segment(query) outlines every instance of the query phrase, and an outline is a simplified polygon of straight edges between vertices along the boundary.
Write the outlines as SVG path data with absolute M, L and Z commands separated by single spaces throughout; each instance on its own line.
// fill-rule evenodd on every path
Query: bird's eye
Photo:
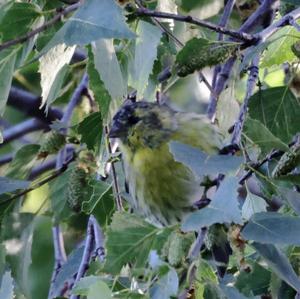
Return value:
M 140 118 L 136 116 L 132 115 L 128 118 L 128 121 L 129 125 L 134 125 L 140 121 Z

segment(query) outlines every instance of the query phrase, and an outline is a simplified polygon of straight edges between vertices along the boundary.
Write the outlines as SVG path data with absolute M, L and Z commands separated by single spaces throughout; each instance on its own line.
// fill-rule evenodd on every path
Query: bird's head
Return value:
M 143 101 L 133 102 L 124 104 L 115 115 L 112 121 L 109 137 L 114 138 L 119 138 L 123 144 L 135 146 L 144 146 L 152 148 L 156 147 L 164 141 L 164 139 L 172 133 L 176 127 L 174 116 L 174 111 L 169 107 L 165 105 L 160 105 L 156 103 L 152 103 Z

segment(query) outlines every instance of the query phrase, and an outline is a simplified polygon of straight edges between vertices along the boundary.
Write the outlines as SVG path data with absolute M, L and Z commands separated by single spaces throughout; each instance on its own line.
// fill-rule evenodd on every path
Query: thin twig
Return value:
M 144 8 L 138 8 L 134 13 L 135 15 L 140 16 L 146 16 L 158 18 L 171 19 L 176 20 L 182 22 L 193 24 L 198 26 L 210 29 L 216 32 L 222 33 L 223 34 L 228 35 L 234 38 L 251 44 L 256 42 L 256 40 L 254 36 L 250 34 L 244 32 L 231 30 L 215 24 L 205 21 L 199 19 L 189 15 L 187 16 L 182 15 L 163 12 L 160 12 L 148 9 L 143 7 Z
M 53 242 L 54 246 L 55 260 L 54 269 L 52 274 L 49 292 L 48 297 L 49 299 L 53 298 L 53 292 L 55 291 L 54 287 L 54 283 L 60 270 L 67 259 L 65 250 L 64 245 L 64 241 L 62 235 L 62 233 L 59 226 L 57 225 L 52 228 Z
M 155 17 L 151 17 L 151 18 L 156 25 L 164 32 L 181 48 L 185 45 L 169 30 L 169 29 L 156 18 Z M 204 75 L 202 71 L 199 71 L 199 75 L 201 80 L 202 80 L 212 94 L 214 92 L 212 87 Z M 146 9 L 141 3 L 139 0 L 136 0 L 135 2 L 140 9 Z M 169 65 L 165 70 L 160 73 L 168 73 L 169 71 Z M 161 83 L 163 81 L 162 78 L 158 79 Z
M 222 16 L 218 25 L 223 27 L 227 27 L 228 22 L 233 8 L 235 3 L 235 0 L 228 0 L 224 8 L 224 10 Z M 212 82 L 212 90 L 214 90 L 216 82 L 217 76 L 221 69 L 221 65 L 217 65 L 214 69 L 213 77 Z M 218 35 L 218 41 L 222 41 L 223 39 L 223 35 L 224 34 L 220 33 Z
M 84 250 L 80 265 L 74 282 L 74 285 L 83 277 L 89 266 L 90 261 L 93 248 L 94 235 L 93 232 L 93 226 L 90 218 L 88 223 L 87 230 L 87 235 L 85 243 Z M 71 294 L 70 299 L 77 299 L 80 297 L 77 295 L 72 295 Z
M 188 254 L 187 258 L 191 261 L 195 260 L 199 256 L 201 249 L 202 245 L 203 247 L 205 237 L 206 237 L 207 232 L 207 228 L 205 227 L 199 230 L 198 235 L 195 241 L 192 245 Z
M 239 32 L 249 32 L 253 30 L 259 25 L 260 25 L 265 18 L 269 17 L 270 22 L 274 16 L 274 11 L 278 8 L 279 2 L 276 0 L 265 0 L 252 15 L 248 18 L 244 24 L 240 27 Z M 216 95 L 211 95 L 209 104 L 207 112 L 209 118 L 214 122 L 217 105 L 218 98 L 221 93 L 224 89 L 231 72 L 233 66 L 236 60 L 236 57 L 230 57 L 220 70 L 217 81 L 216 81 L 214 90 Z M 254 41 L 255 41 L 252 45 L 261 40 L 261 37 L 255 35 Z M 249 42 L 248 45 L 251 45 Z
M 117 178 L 115 166 L 113 162 L 111 164 L 112 177 L 113 179 L 113 184 L 115 196 L 116 204 L 118 212 L 123 210 L 122 200 L 120 196 L 120 193 Z M 113 154 L 110 141 L 108 137 L 109 129 L 108 131 L 108 126 L 105 126 L 105 131 L 107 147 L 108 152 L 111 156 L 112 152 Z
M 69 164 L 75 160 L 75 155 L 74 155 L 64 163 L 61 168 L 57 169 L 58 170 L 53 171 L 53 173 L 44 179 L 36 183 L 31 187 L 30 187 L 15 195 L 11 197 L 4 201 L 10 201 L 11 201 L 24 195 L 44 185 L 59 176 L 67 170 Z M 1 202 L 2 204 L 3 202 L 3 201 Z
M 67 134 L 67 127 L 71 119 L 73 112 L 75 108 L 81 101 L 82 95 L 87 88 L 88 81 L 88 77 L 86 73 L 82 77 L 81 81 L 74 91 L 61 120 L 66 126 L 65 128 L 61 129 L 61 134 Z M 57 276 L 62 265 L 60 259 L 55 258 L 54 268 L 52 275 L 52 278 L 48 297 L 51 298 L 51 293 L 52 293 Z M 56 169 L 60 169 L 62 165 L 63 165 L 67 158 L 67 146 L 60 150 L 57 156 L 56 161 Z M 61 257 L 61 252 L 64 252 L 64 248 L 58 246 L 54 246 L 55 256 Z M 59 225 L 57 225 L 53 228 L 54 232 L 60 231 Z M 55 245 L 57 236 L 56 234 L 53 234 L 53 240 Z M 60 244 L 61 245 L 63 244 L 63 240 Z
M 259 55 L 256 55 L 253 59 L 250 68 L 250 73 L 248 78 L 246 95 L 243 103 L 240 110 L 239 116 L 234 126 L 233 134 L 232 135 L 231 144 L 238 144 L 240 143 L 241 135 L 247 111 L 250 98 L 252 96 L 256 83 L 258 76 L 258 70 L 259 59 L 260 59 Z
M 105 255 L 104 244 L 104 235 L 101 228 L 96 219 L 92 214 L 90 217 L 90 220 L 93 227 L 93 230 L 95 242 L 95 257 L 97 256 L 102 263 L 104 260 Z
M 61 20 L 62 17 L 77 9 L 78 9 L 81 4 L 81 0 L 80 2 L 76 3 L 65 8 L 61 8 L 53 18 L 39 27 L 29 32 L 22 36 L 12 40 L 7 41 L 1 44 L 0 45 L 0 51 L 3 51 L 2 50 L 10 47 L 17 44 L 22 43 L 28 40 L 37 34 L 47 29 L 52 26 L 56 23 Z

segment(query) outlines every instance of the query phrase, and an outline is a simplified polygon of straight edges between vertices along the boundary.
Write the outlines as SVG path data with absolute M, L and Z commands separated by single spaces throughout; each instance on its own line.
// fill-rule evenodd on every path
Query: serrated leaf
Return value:
M 93 188 L 91 198 L 87 201 L 83 201 L 82 204 L 82 211 L 87 214 L 91 214 L 95 208 L 99 201 L 103 200 L 103 198 L 109 194 L 111 194 L 111 185 L 101 181 L 94 181 L 92 184 Z M 112 197 L 111 200 L 113 200 Z
M 37 5 L 30 3 L 18 2 L 14 1 L 14 4 L 11 0 L 11 2 L 1 7 L 2 12 L 1 13 L 2 17 L 0 19 L 0 26 L 1 38 L 2 42 L 16 38 L 23 35 L 29 31 L 34 23 L 37 17 L 41 16 L 40 15 L 39 9 Z
M 247 196 L 242 208 L 242 215 L 243 219 L 248 220 L 256 213 L 262 212 L 266 212 L 267 208 L 267 204 L 263 198 L 259 197 L 256 195 L 249 192 L 248 192 Z
M 79 280 L 74 286 L 72 290 L 72 293 L 78 295 L 87 296 L 90 287 L 94 284 L 99 281 L 99 276 L 96 276 L 92 275 L 90 276 L 84 277 Z
M 0 194 L 2 194 L 15 191 L 21 189 L 27 189 L 31 182 L 30 181 L 16 180 L 11 179 L 6 177 L 0 177 Z
M 95 68 L 93 61 L 93 54 L 90 48 L 88 48 L 88 54 L 89 60 L 88 58 L 87 72 L 89 76 L 89 86 L 93 93 L 100 110 L 102 118 L 104 121 L 106 118 L 108 113 L 111 100 L 111 97 L 108 92 L 104 85 L 103 81 L 101 79 L 99 74 Z
M 133 59 L 129 61 L 129 85 L 137 90 L 137 97 L 142 98 L 147 86 L 148 82 L 148 78 L 152 71 L 154 62 L 157 56 L 157 48 L 159 44 L 162 35 L 161 30 L 157 27 L 143 21 L 139 21 L 137 28 L 137 32 L 138 36 L 136 40 Z M 144 58 L 147 57 L 147 59 Z
M 0 52 L 0 116 L 2 116 L 3 115 L 10 89 L 12 81 L 15 65 L 17 55 L 17 51 L 13 50 L 5 50 Z
M 265 260 L 270 268 L 283 280 L 298 292 L 300 289 L 300 281 L 293 269 L 286 256 L 275 246 L 271 244 L 262 244 L 254 242 L 252 245 L 256 250 Z
M 87 295 L 87 299 L 99 299 L 99 295 L 101 294 L 101 299 L 111 299 L 112 297 L 112 293 L 106 283 L 98 280 L 97 282 L 90 287 Z
M 85 45 L 102 38 L 134 38 L 135 35 L 131 32 L 126 24 L 121 8 L 113 1 L 107 0 L 88 0 L 83 2 L 79 9 L 69 18 L 65 24 L 56 34 L 41 52 L 46 52 L 51 48 L 58 44 L 64 43 L 69 46 L 78 45 Z
M 72 57 L 75 50 L 75 46 L 71 47 L 68 47 L 64 44 L 59 44 L 51 49 L 44 55 L 39 59 L 40 63 L 39 68 L 39 72 L 41 75 L 42 99 L 41 108 L 45 105 L 49 106 L 58 96 L 63 83 L 64 78 L 68 69 L 67 65 L 68 65 Z
M 269 152 L 273 149 L 279 149 L 284 151 L 288 151 L 289 149 L 288 145 L 281 141 L 280 139 L 273 135 L 265 125 L 259 121 L 248 117 L 244 123 L 243 132 L 249 140 L 253 143 L 257 145 L 261 148 L 262 154 L 265 154 Z
M 182 143 L 171 141 L 169 144 L 169 148 L 175 160 L 184 164 L 192 170 L 194 174 L 200 177 L 204 175 L 211 175 L 219 173 L 223 173 L 224 174 L 235 171 L 238 169 L 243 161 L 241 157 L 220 155 L 209 155 L 203 152 L 198 149 Z
M 300 215 L 300 196 L 299 192 L 295 191 L 291 189 L 281 187 L 279 190 L 280 193 L 282 198 L 285 199 L 297 214 Z
M 255 295 L 259 295 L 267 292 L 269 288 L 271 276 L 271 272 L 263 267 L 258 263 L 255 262 L 255 263 L 247 260 L 247 263 L 250 263 L 251 268 L 251 272 L 245 271 L 240 271 L 239 275 L 238 275 L 236 280 L 235 287 L 240 291 L 247 296 L 250 296 L 251 294 Z
M 89 150 L 93 150 L 97 149 L 100 145 L 101 141 L 103 127 L 101 113 L 99 112 L 94 112 L 86 117 L 78 126 L 77 132 L 81 135 L 81 142 L 86 144 Z
M 100 39 L 92 44 L 92 48 L 94 56 L 94 63 L 96 69 L 100 75 L 102 81 L 103 81 L 106 88 L 110 95 L 114 99 L 118 98 L 122 99 L 127 93 L 127 88 L 124 81 L 120 66 L 115 53 L 115 47 L 114 49 L 113 39 Z
M 51 201 L 51 205 L 56 221 L 58 221 L 67 218 L 65 217 L 69 217 L 71 212 L 67 205 L 67 201 L 68 197 L 67 195 L 68 189 L 68 185 L 69 179 L 76 164 L 72 163 L 69 165 L 67 170 L 55 179 L 49 183 L 50 190 L 49 191 L 49 197 Z
M 28 175 L 34 164 L 36 160 L 36 158 L 40 148 L 40 145 L 34 144 L 29 144 L 22 147 L 22 148 L 18 150 L 9 166 L 9 168 L 6 174 L 8 176 L 14 178 L 23 179 L 27 178 Z
M 168 299 L 173 296 L 176 296 L 178 291 L 179 285 L 179 280 L 176 272 L 174 268 L 170 268 L 167 274 L 158 279 L 150 289 L 150 295 L 151 299 Z
M 221 284 L 220 287 L 220 288 L 223 292 L 226 297 L 226 298 L 231 299 L 254 299 L 254 297 L 253 296 L 247 297 L 241 293 L 235 288 L 231 286 L 226 286 Z
M 241 212 L 238 206 L 237 194 L 238 182 L 237 178 L 233 177 L 226 177 L 212 198 L 210 204 L 206 207 L 190 214 L 186 218 L 183 222 L 181 227 L 183 231 L 198 231 L 202 227 L 209 226 L 216 223 L 242 223 Z
M 2 278 L 1 283 L 0 294 L 0 298 L 3 299 L 12 299 L 15 297 L 14 294 L 14 282 L 10 271 L 6 271 Z
M 145 221 L 136 215 L 130 214 L 124 212 L 122 213 L 118 212 L 114 214 L 112 222 L 106 234 L 106 248 L 107 252 L 106 261 L 104 267 L 105 271 L 114 274 L 118 274 L 122 267 L 128 263 L 132 263 L 137 267 L 142 267 L 147 262 L 150 250 L 160 250 L 167 238 L 170 232 L 169 228 L 160 229 Z
M 248 223 L 242 231 L 242 235 L 245 239 L 249 240 L 253 240 L 257 242 L 264 243 L 276 244 L 287 245 L 285 244 L 294 245 L 300 245 L 300 238 L 299 234 L 300 226 L 300 218 L 292 216 L 284 215 L 278 213 L 272 212 L 261 212 L 253 215 Z
M 276 87 L 263 90 L 258 92 L 250 98 L 249 107 L 249 116 L 253 119 L 260 121 L 273 135 L 285 143 L 289 143 L 294 135 L 299 132 L 299 126 L 297 121 L 300 114 L 300 102 L 287 87 Z
M 275 65 L 279 65 L 285 62 L 289 62 L 290 63 L 298 59 L 297 58 L 291 49 L 291 47 L 295 42 L 299 40 L 300 34 L 293 26 L 286 26 L 274 33 L 271 40 L 276 40 L 270 44 L 264 54 L 260 67 L 271 67 Z

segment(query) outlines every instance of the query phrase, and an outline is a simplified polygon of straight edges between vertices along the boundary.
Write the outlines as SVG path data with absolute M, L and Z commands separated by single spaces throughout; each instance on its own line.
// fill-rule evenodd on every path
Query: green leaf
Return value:
M 173 296 L 176 296 L 178 291 L 179 285 L 179 280 L 176 272 L 174 268 L 170 268 L 167 274 L 158 279 L 150 289 L 150 295 L 151 299 L 167 299 Z
M 44 55 L 39 59 L 40 63 L 39 68 L 39 72 L 41 75 L 42 99 L 41 107 L 45 105 L 49 106 L 59 96 L 66 74 L 68 70 L 68 65 L 72 57 L 76 47 L 68 47 L 63 44 L 61 44 L 51 49 Z
M 92 48 L 94 56 L 94 61 L 95 67 L 99 74 L 107 90 L 112 98 L 114 99 L 118 98 L 122 99 L 127 93 L 127 87 L 124 81 L 120 66 L 115 53 L 115 47 L 114 49 L 113 39 L 101 39 L 96 41 L 92 44 Z
M 170 233 L 169 228 L 160 229 L 146 222 L 141 218 L 136 215 L 130 214 L 123 212 L 124 213 L 116 212 L 113 217 L 112 223 L 108 229 L 106 236 L 106 245 L 107 255 L 104 270 L 110 273 L 115 274 L 119 273 L 122 267 L 128 263 L 132 263 L 137 267 L 143 267 L 147 261 L 150 250 L 160 250 Z
M 152 71 L 154 62 L 157 56 L 157 48 L 160 42 L 162 34 L 159 28 L 148 23 L 143 21 L 139 21 L 137 28 L 137 32 L 138 36 L 136 40 L 133 59 L 129 61 L 129 85 L 137 90 L 137 97 L 142 98 L 147 86 L 149 77 Z
M 17 51 L 15 50 L 5 50 L 0 52 L 0 116 L 2 116 L 5 108 L 10 89 L 12 81 L 15 65 L 17 55 Z
M 259 295 L 267 292 L 269 288 L 271 276 L 271 272 L 263 267 L 257 263 L 251 262 L 252 261 L 247 261 L 248 264 L 250 262 L 251 271 L 240 271 L 235 284 L 235 287 L 240 291 L 247 296 L 250 296 L 251 294 L 255 295 Z
M 81 135 L 81 142 L 86 144 L 88 149 L 91 150 L 95 150 L 95 148 L 99 148 L 101 141 L 103 125 L 102 124 L 102 120 L 101 113 L 99 112 L 94 112 L 86 117 L 78 126 L 77 132 Z
M 242 231 L 242 235 L 245 239 L 249 240 L 253 240 L 262 243 L 279 244 L 284 245 L 288 244 L 293 245 L 300 245 L 300 238 L 299 234 L 300 226 L 300 218 L 292 216 L 283 215 L 278 213 L 272 212 L 261 212 L 253 215 L 248 223 Z
M 299 40 L 300 34 L 294 27 L 290 26 L 286 26 L 275 32 L 272 36 L 272 40 L 276 40 L 270 44 L 264 54 L 262 61 L 260 65 L 262 67 L 271 67 L 275 65 L 279 65 L 286 62 L 290 63 L 298 59 L 297 58 L 291 49 L 291 47 L 295 42 Z
M 111 192 L 111 185 L 101 181 L 93 181 L 91 185 L 93 189 L 92 192 L 91 199 L 90 197 L 88 201 L 83 201 L 82 206 L 82 211 L 87 214 L 91 214 L 95 208 L 99 203 L 99 201 L 107 200 L 107 197 L 110 196 L 110 199 L 113 203 L 113 198 L 109 195 L 113 194 Z M 105 205 L 102 206 L 105 207 Z M 106 212 L 108 211 L 103 211 Z
M 264 124 L 271 133 L 285 143 L 289 143 L 294 135 L 299 131 L 298 119 L 300 114 L 300 102 L 287 87 L 276 87 L 263 90 L 258 92 L 250 98 L 249 107 L 249 114 L 251 118 L 259 121 Z
M 72 163 L 70 163 L 66 171 L 49 183 L 50 190 L 49 191 L 49 197 L 51 201 L 52 210 L 54 214 L 56 221 L 62 220 L 70 216 L 71 211 L 68 207 L 67 203 L 68 195 L 67 196 L 68 190 L 68 185 L 69 179 L 76 164 Z
M 289 204 L 298 215 L 300 215 L 300 196 L 299 192 L 295 191 L 291 189 L 281 187 L 279 190 L 280 193 L 282 198 L 288 202 Z
M 51 217 L 37 216 L 34 221 L 34 228 L 32 244 L 31 253 L 31 257 L 32 261 L 29 269 L 28 278 L 29 286 L 31 294 L 30 298 L 47 298 L 51 277 L 53 269 L 54 257 L 53 238 L 52 234 L 51 229 L 53 225 Z M 39 293 L 39 296 L 35 295 Z
M 103 121 L 104 119 L 105 121 L 108 113 L 111 100 L 111 98 L 101 79 L 99 74 L 95 68 L 95 66 L 93 62 L 94 57 L 92 52 L 90 48 L 88 48 L 88 54 L 89 60 L 88 58 L 87 72 L 89 76 L 89 87 L 92 91 L 94 95 L 96 101 L 99 107 Z
M 297 291 L 300 291 L 300 281 L 293 269 L 287 258 L 278 248 L 271 244 L 262 244 L 254 242 L 252 245 L 257 251 L 265 260 L 270 268 L 283 280 L 293 288 Z
M 248 191 L 247 196 L 242 208 L 242 215 L 243 219 L 248 220 L 256 213 L 262 212 L 266 212 L 267 208 L 267 204 L 264 199 L 249 192 Z
M 260 147 L 263 155 L 269 152 L 273 149 L 279 149 L 284 151 L 288 151 L 289 149 L 288 145 L 284 143 L 278 138 L 273 135 L 266 126 L 259 121 L 248 117 L 245 122 L 243 129 L 243 132 L 249 140 Z
M 0 298 L 3 299 L 11 299 L 15 298 L 14 293 L 14 282 L 10 272 L 8 271 L 6 271 L 2 278 L 0 292 Z
M 112 294 L 109 288 L 106 283 L 103 282 L 98 280 L 97 283 L 93 284 L 89 289 L 87 296 L 87 299 L 99 299 L 99 295 L 101 294 L 101 299 L 110 299 L 112 298 Z
M 238 186 L 238 182 L 237 178 L 233 177 L 226 177 L 222 182 L 219 188 L 214 195 L 210 204 L 206 207 L 202 209 L 192 213 L 186 217 L 181 226 L 183 231 L 198 231 L 202 227 L 209 226 L 216 223 L 235 223 L 242 224 L 241 212 L 238 206 L 237 191 Z
M 41 52 L 45 52 L 56 45 L 63 43 L 69 46 L 76 45 L 85 45 L 97 40 L 104 38 L 134 38 L 135 35 L 130 31 L 124 20 L 121 9 L 114 1 L 106 0 L 88 0 L 83 2 L 82 6 L 69 18 L 65 24 L 56 34 L 48 44 Z
M 34 4 L 30 3 L 18 2 L 14 1 L 14 4 L 11 0 L 11 2 L 1 7 L 0 26 L 1 38 L 2 42 L 16 38 L 22 36 L 30 30 L 36 19 L 36 18 L 40 16 L 40 12 L 38 6 Z
M 91 286 L 95 284 L 95 283 L 99 281 L 99 276 L 95 276 L 91 275 L 91 276 L 84 277 L 79 280 L 75 285 L 72 290 L 72 293 L 78 295 L 87 296 L 88 293 Z
M 0 177 L 0 194 L 2 194 L 15 191 L 21 189 L 26 189 L 30 185 L 30 181 L 16 180 L 11 179 L 6 177 Z
M 245 299 L 249 298 L 254 299 L 254 297 L 253 296 L 249 297 L 247 297 L 239 292 L 237 289 L 231 286 L 222 285 L 221 283 L 220 288 L 223 292 L 225 294 L 226 298 L 233 299 Z
M 14 178 L 23 179 L 27 178 L 28 174 L 29 174 L 36 161 L 36 158 L 40 148 L 40 145 L 34 144 L 29 144 L 22 147 L 22 148 L 18 150 L 9 166 L 9 168 L 7 172 L 7 176 Z
M 194 174 L 200 177 L 204 175 L 212 175 L 220 173 L 224 174 L 235 171 L 238 169 L 243 161 L 241 157 L 220 155 L 208 155 L 200 150 L 195 148 L 188 145 L 173 141 L 169 142 L 169 148 L 175 160 L 184 164 L 192 170 Z

